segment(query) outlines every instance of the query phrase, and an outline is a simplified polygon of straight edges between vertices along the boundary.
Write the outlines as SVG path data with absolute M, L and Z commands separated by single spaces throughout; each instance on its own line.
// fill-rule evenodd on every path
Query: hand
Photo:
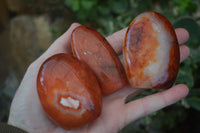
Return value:
M 134 89 L 129 86 L 127 86 L 107 96 L 103 97 L 103 102 L 102 113 L 99 118 L 92 122 L 80 128 L 70 131 L 76 133 L 80 132 L 82 133 L 87 132 L 94 133 L 103 133 L 101 132 L 110 133 L 117 132 L 129 123 L 142 117 L 158 110 L 176 102 L 183 98 L 187 95 L 189 90 L 186 85 L 180 84 L 171 88 L 155 94 L 147 96 L 143 98 L 124 104 L 128 97 L 132 97 L 144 91 L 143 89 Z M 54 124 L 47 116 L 43 110 L 38 97 L 36 86 L 36 80 L 39 68 L 44 61 L 49 57 L 55 54 L 60 53 L 72 53 L 70 43 L 70 39 L 72 30 L 80 24 L 74 24 L 71 25 L 67 32 L 66 32 L 52 44 L 46 52 L 30 65 L 16 93 L 12 102 L 8 123 L 29 132 L 39 133 L 52 132 L 57 133 L 67 132 L 63 129 Z M 107 39 L 118 54 L 121 54 L 126 29 L 121 29 L 123 30 L 117 32 L 112 35 L 108 36 Z M 188 40 L 189 36 L 187 31 L 183 29 L 179 28 L 176 32 L 178 39 L 179 44 L 183 44 Z M 180 45 L 180 52 L 181 62 L 188 57 L 189 53 L 189 48 L 184 45 Z

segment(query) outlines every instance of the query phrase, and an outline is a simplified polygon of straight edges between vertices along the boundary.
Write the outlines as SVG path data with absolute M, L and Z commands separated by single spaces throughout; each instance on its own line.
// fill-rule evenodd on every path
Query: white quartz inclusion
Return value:
M 72 99 L 74 98 L 69 97 L 67 98 L 61 98 L 61 99 L 60 103 L 64 106 L 76 109 L 79 107 L 79 101 L 77 100 Z

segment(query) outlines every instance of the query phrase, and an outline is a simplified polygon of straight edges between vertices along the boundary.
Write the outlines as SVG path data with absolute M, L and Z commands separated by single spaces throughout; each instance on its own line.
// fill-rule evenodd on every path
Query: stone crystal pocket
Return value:
M 41 67 L 38 74 L 37 81 L 37 89 L 40 100 L 44 110 L 51 120 L 55 122 L 58 125 L 65 129 L 73 129 L 81 126 L 90 122 L 98 117 L 101 113 L 102 99 L 100 88 L 95 76 L 89 68 L 77 59 L 70 55 L 66 54 L 58 54 L 51 57 L 44 62 Z
M 158 13 L 152 12 L 145 12 L 136 17 L 129 26 L 126 34 L 124 44 L 123 51 L 125 62 L 125 68 L 127 76 L 129 82 L 133 88 L 168 88 L 172 86 L 176 78 L 178 72 L 180 57 L 179 51 L 179 47 L 174 29 L 170 23 L 165 17 Z

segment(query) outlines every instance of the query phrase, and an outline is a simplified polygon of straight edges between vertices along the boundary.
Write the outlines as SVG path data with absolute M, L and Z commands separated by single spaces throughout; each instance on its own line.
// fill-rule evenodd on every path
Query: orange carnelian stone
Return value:
M 117 55 L 106 39 L 99 33 L 95 30 L 87 26 L 79 26 L 72 32 L 71 41 L 72 49 L 74 56 L 75 56 L 90 67 L 96 75 L 97 78 L 100 84 L 102 90 L 102 94 L 105 95 L 113 92 L 123 87 L 127 84 L 127 80 L 126 76 L 125 71 Z
M 153 12 L 147 12 L 141 14 L 135 18 L 129 26 L 127 32 L 125 36 L 125 41 L 123 50 L 125 62 L 125 68 L 128 79 L 132 87 L 137 88 L 168 88 L 172 86 L 176 78 L 178 71 L 180 58 L 178 41 L 174 30 L 172 26 L 169 21 L 165 17 L 160 14 Z
M 58 54 L 51 57 L 44 62 L 41 67 L 38 74 L 37 81 L 37 89 L 40 100 L 44 110 L 51 120 L 55 122 L 58 125 L 65 129 L 73 129 L 84 125 L 96 119 L 101 113 L 102 99 L 100 88 L 95 76 L 91 70 L 85 65 L 77 59 L 70 55 L 66 54 Z

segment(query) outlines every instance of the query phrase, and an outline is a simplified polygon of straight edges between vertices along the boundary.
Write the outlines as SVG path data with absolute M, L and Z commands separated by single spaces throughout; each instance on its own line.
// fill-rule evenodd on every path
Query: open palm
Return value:
M 141 117 L 174 103 L 183 98 L 188 94 L 188 87 L 182 84 L 179 84 L 167 90 L 130 102 L 125 105 L 125 101 L 129 98 L 141 93 L 144 89 L 134 89 L 129 86 L 127 86 L 107 96 L 103 97 L 103 103 L 102 112 L 100 116 L 94 121 L 80 128 L 74 130 L 70 130 L 70 133 L 87 132 L 94 133 L 110 133 L 117 132 L 129 123 Z M 60 53 L 67 53 L 71 54 L 70 38 L 72 30 L 80 25 L 75 23 L 73 23 L 66 33 L 65 33 L 52 44 L 46 52 L 30 65 L 16 93 L 12 102 L 8 123 L 29 132 L 40 133 L 50 132 L 61 133 L 67 131 L 63 129 L 54 124 L 47 116 L 43 110 L 38 97 L 36 86 L 36 82 L 37 74 L 42 63 L 49 57 L 55 54 Z M 107 39 L 117 53 L 121 55 L 125 33 L 127 29 L 123 29 L 107 37 Z M 180 46 L 181 61 L 188 57 L 189 53 L 188 47 L 182 44 L 188 40 L 189 36 L 187 31 L 183 29 L 176 29 L 176 32 Z

